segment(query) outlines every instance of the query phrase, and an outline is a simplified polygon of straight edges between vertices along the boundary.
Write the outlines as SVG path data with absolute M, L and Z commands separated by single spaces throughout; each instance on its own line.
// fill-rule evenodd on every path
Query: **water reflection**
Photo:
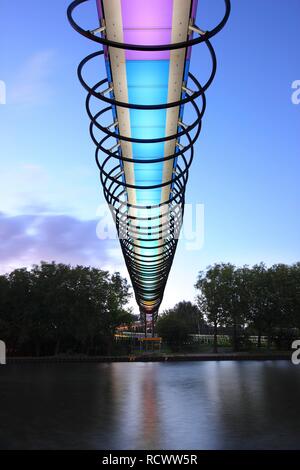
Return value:
M 0 369 L 0 448 L 13 449 L 156 449 L 162 448 L 185 449 L 245 449 L 264 448 L 273 449 L 300 448 L 299 398 L 300 386 L 300 368 L 283 361 L 262 362 L 222 362 L 86 364 L 8 365 Z

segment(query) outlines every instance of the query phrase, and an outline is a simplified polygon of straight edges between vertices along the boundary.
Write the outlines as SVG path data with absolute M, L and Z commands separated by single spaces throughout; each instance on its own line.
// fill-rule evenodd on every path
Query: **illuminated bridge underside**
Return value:
M 90 135 L 96 147 L 95 157 L 99 170 L 105 198 L 114 216 L 122 250 L 140 310 L 146 320 L 148 315 L 154 319 L 157 314 L 174 257 L 181 228 L 185 198 L 185 191 L 190 168 L 194 157 L 194 145 L 199 136 L 206 107 L 205 92 L 213 81 L 216 72 L 217 60 L 210 39 L 223 29 L 229 18 L 231 7 L 230 0 L 223 0 L 225 13 L 221 21 L 210 31 L 203 31 L 194 24 L 198 0 L 96 0 L 100 26 L 95 29 L 86 30 L 76 22 L 74 15 L 76 10 L 95 0 L 73 0 L 68 9 L 68 19 L 73 28 L 83 36 L 98 44 L 98 50 L 90 54 L 81 61 L 78 68 L 78 78 L 87 92 L 86 108 L 90 121 Z M 197 43 L 205 46 L 211 58 L 211 74 L 202 86 L 194 75 L 189 72 L 191 49 Z M 91 86 L 84 77 L 89 64 L 103 56 L 105 57 L 107 76 Z M 184 106 L 189 106 L 188 123 L 183 120 Z
M 126 161 L 121 160 L 122 176 L 126 188 L 122 216 L 119 220 L 119 233 L 123 250 L 139 306 L 143 313 L 155 314 L 161 302 L 171 263 L 165 263 L 168 254 L 170 238 L 177 236 L 180 229 L 180 223 L 175 224 L 170 208 L 178 158 L 174 157 L 178 142 L 175 138 L 165 141 L 166 137 L 176 135 L 181 128 L 180 123 L 183 116 L 183 106 L 171 107 L 167 109 L 132 109 L 116 106 L 112 106 L 117 131 L 122 136 L 137 139 L 161 139 L 160 142 L 145 143 L 120 140 L 120 145 L 116 152 L 121 157 L 126 157 Z M 153 105 L 180 101 L 185 95 L 182 86 L 186 84 L 188 77 L 191 48 L 186 48 L 169 51 L 138 51 L 104 47 L 108 80 L 112 86 L 111 97 L 117 101 L 139 105 Z M 106 27 L 105 36 L 108 40 L 126 44 L 157 45 L 177 43 L 191 39 L 189 25 L 194 23 L 198 0 L 97 0 L 100 23 Z

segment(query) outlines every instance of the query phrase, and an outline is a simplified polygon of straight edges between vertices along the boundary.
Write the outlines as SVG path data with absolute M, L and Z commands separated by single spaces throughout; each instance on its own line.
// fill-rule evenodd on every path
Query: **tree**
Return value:
M 200 292 L 197 297 L 198 306 L 202 306 L 205 305 L 205 315 L 209 324 L 213 325 L 214 333 L 214 339 L 213 348 L 214 352 L 218 352 L 218 329 L 224 322 L 224 309 L 223 305 L 225 292 L 221 281 L 223 265 L 219 264 L 214 264 L 216 265 L 208 267 L 207 272 L 200 272 L 195 286 Z
M 268 307 L 268 313 L 266 318 L 266 322 L 268 341 L 268 347 L 270 347 L 273 334 L 280 350 L 281 348 L 283 339 L 285 336 L 286 347 L 290 347 L 293 337 L 288 330 L 291 330 L 295 325 L 293 322 L 293 314 L 294 306 L 296 303 L 296 288 L 294 273 L 292 268 L 284 264 L 277 264 L 268 269 L 269 289 L 269 293 L 268 298 L 269 302 Z
M 156 324 L 158 334 L 161 336 L 164 341 L 168 343 L 173 350 L 177 350 L 188 340 L 188 336 L 190 331 L 189 327 L 185 321 L 173 308 L 169 310 L 165 311 L 162 315 L 158 317 L 157 326 Z
M 293 326 L 300 330 L 300 262 L 291 266 L 290 275 L 291 275 L 292 293 L 291 309 L 292 311 L 292 322 Z
M 269 281 L 268 270 L 265 265 L 265 264 L 261 263 L 256 265 L 251 269 L 249 281 L 250 283 L 250 309 L 249 322 L 254 328 L 258 336 L 258 342 L 257 344 L 260 349 L 261 346 L 261 337 L 266 328 L 268 320 L 268 316 L 271 312 L 270 295 L 270 285 Z
M 10 295 L 10 285 L 8 280 L 6 276 L 1 275 L 0 278 L 0 338 L 7 341 L 8 336 L 9 338 L 10 332 L 10 309 L 9 301 Z
M 126 279 L 121 277 L 120 273 L 115 273 L 109 278 L 109 282 L 107 286 L 107 292 L 105 308 L 103 309 L 102 320 L 102 334 L 104 335 L 107 346 L 109 352 L 111 352 L 115 331 L 118 326 L 126 324 L 129 325 L 135 320 L 130 310 L 124 308 L 126 306 L 131 296 L 130 287 Z
M 203 311 L 196 305 L 189 301 L 181 301 L 174 306 L 173 309 L 169 310 L 174 316 L 179 318 L 184 321 L 187 327 L 190 334 L 196 333 L 200 334 L 201 327 L 204 323 Z
M 246 266 L 238 268 L 229 263 L 224 265 L 223 264 L 222 275 L 222 289 L 224 293 L 223 305 L 223 309 L 226 320 L 225 319 L 227 325 L 232 327 L 232 342 L 234 351 L 238 351 L 241 344 L 241 330 L 244 334 L 245 325 L 249 320 L 250 282 L 250 269 Z
M 218 328 L 223 325 L 232 327 L 232 336 L 233 348 L 236 352 L 239 348 L 239 340 L 240 330 L 243 329 L 248 317 L 249 305 L 249 269 L 245 266 L 242 268 L 237 268 L 233 265 L 229 263 L 223 263 L 208 267 L 207 271 L 199 273 L 198 279 L 195 287 L 200 290 L 200 295 L 198 295 L 198 302 L 203 302 L 203 295 L 206 300 L 207 311 L 206 316 L 209 323 L 213 325 L 214 331 L 214 352 L 217 352 L 218 344 L 217 340 Z
M 17 269 L 10 273 L 6 278 L 9 284 L 6 316 L 8 322 L 7 337 L 7 344 L 9 348 L 15 350 L 22 347 L 30 338 L 30 326 L 28 319 L 30 316 L 32 308 L 31 296 L 32 290 L 32 277 L 30 272 L 25 267 L 20 269 Z

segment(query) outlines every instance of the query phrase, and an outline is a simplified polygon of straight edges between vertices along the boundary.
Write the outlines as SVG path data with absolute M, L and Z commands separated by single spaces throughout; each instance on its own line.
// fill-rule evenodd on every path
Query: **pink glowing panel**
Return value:
M 121 0 L 124 36 L 124 42 L 129 44 L 152 45 L 170 44 L 171 40 L 172 25 L 173 5 L 173 0 Z M 170 51 L 147 52 L 138 51 L 126 51 L 126 58 L 129 60 L 153 60 L 170 59 Z

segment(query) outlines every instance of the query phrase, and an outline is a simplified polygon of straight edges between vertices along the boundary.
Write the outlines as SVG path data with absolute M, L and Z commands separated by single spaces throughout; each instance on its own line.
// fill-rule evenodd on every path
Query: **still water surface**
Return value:
M 229 362 L 140 363 L 86 364 L 38 364 L 0 366 L 0 449 L 293 449 L 300 449 L 300 366 L 294 366 L 287 361 L 247 362 Z

